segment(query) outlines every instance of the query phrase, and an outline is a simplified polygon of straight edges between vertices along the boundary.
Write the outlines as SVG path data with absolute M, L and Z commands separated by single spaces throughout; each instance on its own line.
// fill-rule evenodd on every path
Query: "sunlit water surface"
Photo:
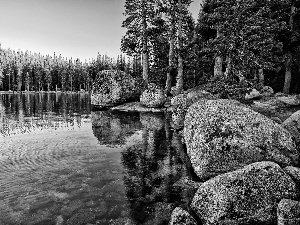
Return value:
M 106 224 L 168 224 L 172 210 L 177 206 L 188 207 L 193 191 L 183 180 L 189 175 L 189 170 L 182 144 L 180 135 L 172 130 L 164 114 L 115 113 L 108 111 L 91 112 L 90 96 L 86 94 L 42 93 L 29 93 L 25 94 L 0 94 L 0 225 L 33 224 L 47 225 Z

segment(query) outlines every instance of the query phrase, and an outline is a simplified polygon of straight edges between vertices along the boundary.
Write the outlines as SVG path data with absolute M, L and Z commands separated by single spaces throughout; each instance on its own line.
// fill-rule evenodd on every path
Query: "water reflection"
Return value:
M 89 118 L 89 114 L 91 110 L 90 106 L 89 95 L 83 94 L 46 93 L 27 93 L 25 94 L 6 94 L 0 95 L 0 116 L 1 121 L 0 126 L 0 136 L 5 136 L 35 132 L 40 132 L 46 129 L 53 129 L 53 130 L 65 128 L 80 127 L 83 121 Z M 2 114 L 1 112 L 2 107 Z
M 143 126 L 143 131 L 142 140 L 134 145 L 127 148 L 122 152 L 122 162 L 124 166 L 124 182 L 127 199 L 129 203 L 131 220 L 136 224 L 168 224 L 172 210 L 179 205 L 187 208 L 192 194 L 190 193 L 192 188 L 184 186 L 180 180 L 186 176 L 186 168 L 176 152 L 176 148 L 181 147 L 172 145 L 171 139 L 173 132 L 170 128 L 169 121 L 165 119 L 163 114 L 149 114 L 140 114 L 140 119 Z
M 60 94 L 46 94 L 0 95 L 0 128 L 2 137 L 0 139 L 0 224 L 14 225 L 19 224 L 37 224 L 41 225 L 60 224 L 72 225 L 77 224 L 131 224 L 167 224 L 173 209 L 177 206 L 187 208 L 195 190 L 185 182 L 186 178 L 190 173 L 185 151 L 180 135 L 170 128 L 169 115 L 148 113 L 119 113 L 107 111 L 90 112 L 89 96 Z
M 141 129 L 142 125 L 139 120 L 139 113 L 121 113 L 109 111 L 95 111 L 91 113 L 92 123 L 92 127 L 95 137 L 97 137 L 99 144 L 109 146 L 121 146 L 128 142 L 128 138 L 134 134 Z

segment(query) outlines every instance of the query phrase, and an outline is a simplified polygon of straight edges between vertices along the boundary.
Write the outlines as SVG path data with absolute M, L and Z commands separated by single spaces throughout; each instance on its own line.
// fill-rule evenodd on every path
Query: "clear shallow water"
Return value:
M 0 225 L 5 224 L 70 224 L 167 224 L 172 210 L 177 206 L 188 207 L 190 201 L 194 191 L 185 181 L 190 171 L 183 148 L 180 134 L 174 132 L 166 119 L 167 115 L 161 114 L 115 113 L 108 111 L 91 112 L 89 95 L 81 94 L 4 94 L 0 95 Z

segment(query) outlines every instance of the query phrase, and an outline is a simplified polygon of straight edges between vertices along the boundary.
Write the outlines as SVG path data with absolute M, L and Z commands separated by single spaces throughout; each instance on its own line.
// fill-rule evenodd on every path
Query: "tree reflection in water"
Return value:
M 143 132 L 142 140 L 134 145 L 127 148 L 122 152 L 122 162 L 124 166 L 124 182 L 130 209 L 130 215 L 132 220 L 137 224 L 168 224 L 172 210 L 177 206 L 188 207 L 190 201 L 192 197 L 191 188 L 182 182 L 187 174 L 187 170 L 182 160 L 178 151 L 184 152 L 183 145 L 171 141 L 175 131 L 170 129 L 169 118 L 168 114 L 162 114 L 144 113 L 140 115 Z
M 1 118 L 0 127 L 0 136 L 8 136 L 16 134 L 20 134 L 38 132 L 49 129 L 63 129 L 77 126 L 80 127 L 82 122 L 81 118 L 89 118 L 90 108 L 90 104 L 89 95 L 56 93 L 14 93 L 12 94 L 0 94 L 0 120 Z M 2 114 L 1 112 L 2 107 Z
M 142 126 L 139 120 L 139 113 L 129 113 L 131 114 L 124 113 L 120 113 L 109 111 L 93 111 L 91 113 L 92 123 L 92 127 L 94 136 L 98 138 L 99 144 L 109 146 L 111 147 L 116 146 L 121 146 L 125 144 L 128 137 L 132 135 L 137 131 L 141 129 Z

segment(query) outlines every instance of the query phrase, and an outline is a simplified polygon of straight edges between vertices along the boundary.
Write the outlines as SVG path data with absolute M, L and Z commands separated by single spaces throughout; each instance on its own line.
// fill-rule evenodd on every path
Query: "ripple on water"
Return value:
M 99 146 L 98 141 L 94 136 L 90 124 L 85 127 L 83 125 L 80 130 L 61 131 L 31 135 L 26 134 L 0 138 L 0 197 L 3 201 L 0 211 L 1 216 L 7 215 L 5 218 L 1 217 L 0 222 L 8 225 L 13 224 L 42 224 L 47 223 L 51 224 L 56 221 L 57 216 L 61 215 L 65 224 L 74 224 L 74 221 L 88 222 L 82 216 L 90 213 L 90 218 L 94 219 L 95 215 L 104 215 L 111 211 L 109 207 L 103 205 L 104 196 L 108 201 L 123 201 L 123 198 L 111 198 L 112 195 L 107 188 L 116 186 L 119 190 L 121 184 L 117 182 L 115 186 L 112 182 L 122 177 L 122 171 L 120 163 L 120 150 L 115 149 L 111 152 L 103 146 Z M 111 166 L 117 173 L 112 175 Z M 119 191 L 124 194 L 124 189 Z M 107 185 L 109 186 L 103 189 Z

